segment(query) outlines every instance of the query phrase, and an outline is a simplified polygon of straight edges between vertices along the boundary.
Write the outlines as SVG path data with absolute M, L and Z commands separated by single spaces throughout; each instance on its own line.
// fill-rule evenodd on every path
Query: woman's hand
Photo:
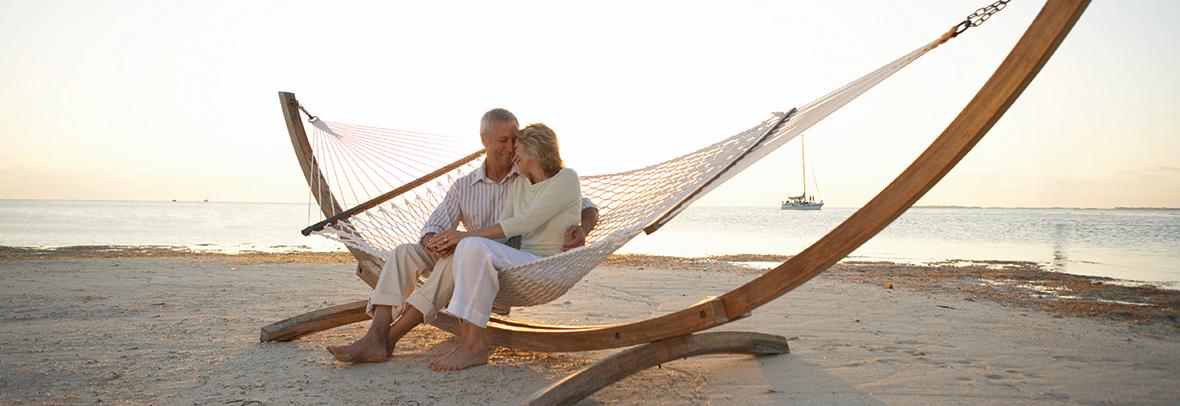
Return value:
M 449 252 L 458 244 L 460 240 L 469 236 L 468 233 L 457 231 L 459 230 L 449 230 L 437 234 L 428 239 L 427 244 L 427 248 L 440 253 Z
M 563 251 L 567 251 L 571 249 L 580 247 L 585 245 L 585 241 L 586 235 L 581 226 L 582 225 L 573 225 L 567 229 L 564 235 L 565 238 L 561 250 Z

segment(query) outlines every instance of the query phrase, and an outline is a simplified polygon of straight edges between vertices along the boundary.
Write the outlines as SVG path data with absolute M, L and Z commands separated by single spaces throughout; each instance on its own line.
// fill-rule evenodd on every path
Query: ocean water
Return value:
M 912 208 L 872 239 L 848 256 L 849 260 L 882 260 L 896 262 L 923 263 L 951 260 L 982 261 L 1029 261 L 1039 263 L 1047 270 L 1067 273 L 1171 284 L 1174 289 L 1180 286 L 1180 210 L 968 208 Z M 855 212 L 855 208 L 825 208 L 820 211 L 783 211 L 776 208 L 689 208 L 668 226 L 652 235 L 641 235 L 620 252 L 651 253 L 679 256 L 695 256 L 740 253 L 773 254 L 796 254 L 812 244 Z
M 271 252 L 344 250 L 340 244 L 318 237 L 303 237 L 299 231 L 308 225 L 309 212 L 305 204 L 283 203 L 145 202 L 117 201 L 60 201 L 0 200 L 0 245 L 23 247 L 52 247 L 94 245 L 166 246 L 184 247 L 199 251 L 234 253 L 250 251 Z
M 913 208 L 847 258 L 851 260 L 879 260 L 920 263 L 948 260 L 987 261 L 1034 261 L 1053 271 L 1180 286 L 1180 210 L 953 208 Z M 298 232 L 311 221 L 318 220 L 305 204 L 283 203 L 155 202 L 0 200 L 0 246 L 51 247 L 94 245 L 175 246 L 210 252 L 237 252 L 342 251 L 341 244 L 318 237 L 304 237 Z M 825 208 L 821 211 L 780 211 L 777 207 L 753 208 L 691 207 L 654 235 L 640 235 L 619 252 L 693 257 L 741 253 L 794 255 L 818 239 L 856 211 L 852 208 Z

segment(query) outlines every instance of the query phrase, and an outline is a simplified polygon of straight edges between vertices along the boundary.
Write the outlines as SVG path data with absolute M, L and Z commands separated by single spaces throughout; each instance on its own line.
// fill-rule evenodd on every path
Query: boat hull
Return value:
M 823 203 L 817 203 L 813 204 L 781 204 L 781 210 L 819 210 L 823 207 Z

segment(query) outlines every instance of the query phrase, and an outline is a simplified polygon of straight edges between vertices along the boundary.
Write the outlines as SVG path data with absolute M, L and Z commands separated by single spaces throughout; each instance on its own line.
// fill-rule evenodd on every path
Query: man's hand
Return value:
M 585 238 L 586 236 L 580 225 L 573 225 L 565 231 L 565 240 L 562 246 L 562 251 L 567 251 L 574 248 L 580 247 L 585 245 Z
M 419 243 L 425 250 L 426 255 L 432 259 L 437 260 L 444 258 L 450 255 L 450 252 L 444 251 L 440 251 L 433 249 L 431 245 L 428 244 L 428 241 L 432 240 L 436 233 L 427 233 L 420 239 Z

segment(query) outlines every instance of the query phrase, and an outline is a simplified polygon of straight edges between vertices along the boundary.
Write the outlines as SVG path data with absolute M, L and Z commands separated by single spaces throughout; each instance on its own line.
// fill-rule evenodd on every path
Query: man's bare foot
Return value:
M 346 346 L 330 346 L 326 347 L 327 351 L 331 353 L 337 360 L 345 362 L 385 362 L 388 358 L 389 350 L 380 336 L 366 335 L 359 340 Z
M 460 345 L 444 356 L 430 363 L 429 366 L 433 371 L 456 371 L 480 365 L 486 364 L 488 359 L 488 352 L 486 346 L 468 346 Z

